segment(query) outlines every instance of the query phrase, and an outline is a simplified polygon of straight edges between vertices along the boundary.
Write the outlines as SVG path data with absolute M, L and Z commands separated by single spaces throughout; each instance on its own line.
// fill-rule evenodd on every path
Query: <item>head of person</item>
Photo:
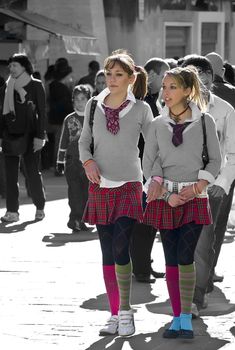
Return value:
M 99 62 L 95 61 L 97 60 L 93 60 L 89 62 L 88 66 L 88 70 L 90 74 L 95 74 L 100 70 L 100 66 Z
M 148 88 L 150 93 L 153 94 L 159 93 L 162 84 L 162 80 L 165 72 L 170 69 L 169 65 L 166 61 L 162 59 L 157 57 L 152 57 L 154 58 L 149 59 L 144 66 L 145 69 L 148 75 Z
M 100 70 L 96 73 L 95 80 L 95 89 L 97 94 L 99 94 L 106 86 L 106 82 L 104 70 Z
M 166 58 L 165 61 L 169 65 L 170 69 L 175 68 L 178 66 L 178 60 L 177 60 L 174 58 Z
M 33 67 L 27 55 L 17 53 L 15 54 L 9 58 L 8 63 L 9 68 L 11 76 L 16 79 L 21 76 L 21 74 L 25 72 L 29 75 L 32 75 L 33 71 Z
M 87 101 L 91 98 L 91 92 L 89 88 L 89 87 L 86 86 L 81 84 L 75 86 L 72 93 L 72 98 L 74 109 L 80 112 L 84 112 Z
M 68 60 L 65 58 L 58 58 L 55 63 L 53 75 L 55 80 L 59 81 L 67 85 L 69 85 L 71 84 L 73 80 L 72 73 L 72 68 L 73 67 L 69 66 Z
M 223 65 L 224 63 L 222 58 L 219 54 L 215 52 L 210 52 L 212 53 L 208 53 L 205 57 L 209 60 L 211 64 L 213 69 L 214 75 L 218 75 L 219 77 L 223 78 L 224 74 L 224 69 Z
M 225 68 L 224 75 L 224 80 L 225 80 L 229 83 L 235 86 L 235 73 L 233 67 L 230 63 L 226 61 L 224 64 L 224 70 Z
M 130 87 L 134 95 L 137 99 L 142 99 L 146 96 L 147 90 L 147 74 L 144 68 L 140 66 L 136 66 L 131 56 L 124 50 L 118 50 L 113 52 L 110 56 L 105 59 L 104 64 L 104 68 L 106 80 L 106 84 L 112 94 L 126 94 Z
M 162 97 L 167 107 L 170 109 L 177 107 L 185 108 L 191 100 L 198 106 L 201 111 L 205 111 L 205 107 L 206 105 L 205 100 L 201 92 L 201 85 L 199 76 L 196 68 L 192 66 L 188 66 L 186 67 L 177 67 L 165 72 L 162 83 L 163 92 Z
M 191 54 L 193 55 L 188 55 L 184 57 L 184 60 L 181 66 L 184 67 L 188 66 L 192 66 L 196 67 L 199 75 L 200 79 L 208 91 L 209 90 L 210 90 L 213 80 L 213 69 L 211 64 L 209 60 L 204 56 L 197 55 L 195 54 Z
M 54 78 L 54 64 L 50 65 L 49 65 L 46 72 L 45 71 L 44 78 L 45 82 L 49 82 L 53 80 Z

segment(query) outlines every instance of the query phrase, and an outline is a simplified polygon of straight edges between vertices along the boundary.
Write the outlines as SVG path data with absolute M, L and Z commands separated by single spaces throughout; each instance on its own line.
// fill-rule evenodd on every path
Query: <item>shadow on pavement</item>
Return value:
M 206 309 L 202 309 L 200 312 L 200 316 L 216 316 L 229 314 L 235 311 L 235 304 L 230 304 L 228 298 L 227 300 L 224 294 L 218 287 L 214 287 L 214 291 L 209 295 L 208 300 L 208 306 Z M 169 300 L 165 301 L 167 302 L 159 303 L 154 303 L 147 305 L 146 306 L 149 312 L 156 313 L 167 314 L 171 315 L 171 308 Z
M 48 243 L 46 246 L 51 247 L 55 247 L 62 246 L 68 243 L 75 242 L 73 243 L 89 241 L 98 239 L 98 236 L 97 231 L 92 231 L 94 232 L 89 231 L 85 232 L 86 231 L 78 231 L 80 232 L 66 233 L 50 233 L 50 235 L 47 235 L 43 237 L 42 241 Z
M 26 221 L 19 224 L 12 224 L 0 223 L 0 234 L 9 234 L 17 232 L 24 231 L 27 226 L 31 224 L 37 223 L 39 221 L 37 220 L 29 220 L 31 221 Z
M 132 286 L 131 302 L 133 305 L 146 303 L 154 301 L 157 297 L 151 293 L 152 289 L 151 285 L 142 283 L 135 282 L 133 279 Z M 109 307 L 107 298 L 106 294 L 102 294 L 95 297 L 97 298 L 92 298 L 83 302 L 83 303 L 80 307 L 85 309 L 94 310 L 105 311 L 109 311 Z M 138 288 L 136 288 L 137 283 L 138 284 Z
M 102 350 L 106 349 L 113 350 L 117 350 L 124 349 L 126 343 L 130 344 L 128 348 L 136 350 L 151 350 L 155 349 L 168 350 L 172 349 L 177 350 L 181 349 L 186 350 L 192 349 L 209 350 L 215 350 L 219 349 L 223 346 L 229 342 L 217 338 L 213 338 L 206 332 L 207 326 L 200 319 L 200 324 L 196 327 L 195 332 L 195 339 L 188 341 L 181 339 L 166 339 L 162 338 L 162 334 L 165 328 L 168 328 L 170 324 L 167 324 L 153 333 L 144 333 L 136 335 L 127 338 L 117 337 L 102 337 L 101 340 L 97 341 L 84 350 Z M 198 328 L 200 329 L 200 333 L 198 333 Z M 161 315 L 157 316 L 161 318 Z

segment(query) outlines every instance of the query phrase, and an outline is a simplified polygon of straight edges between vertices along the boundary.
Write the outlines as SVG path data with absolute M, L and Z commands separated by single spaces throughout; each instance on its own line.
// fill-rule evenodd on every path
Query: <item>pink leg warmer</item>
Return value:
M 111 312 L 112 315 L 118 315 L 120 301 L 119 296 L 119 291 L 116 276 L 115 269 L 115 265 L 104 265 L 103 268 L 103 275 L 107 293 L 108 298 Z
M 175 316 L 176 317 L 180 316 L 181 310 L 180 296 L 179 283 L 179 275 L 178 266 L 166 266 L 166 279 L 168 291 L 172 307 L 174 317 Z

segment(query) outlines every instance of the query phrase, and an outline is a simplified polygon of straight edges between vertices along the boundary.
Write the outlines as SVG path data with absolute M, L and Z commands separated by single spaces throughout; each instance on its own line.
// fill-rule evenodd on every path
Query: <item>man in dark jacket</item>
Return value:
M 136 224 L 134 228 L 132 239 L 131 248 L 131 254 L 133 266 L 133 273 L 137 281 L 145 283 L 151 283 L 155 282 L 155 279 L 151 278 L 151 275 L 156 278 L 160 278 L 164 277 L 164 273 L 157 272 L 152 269 L 151 264 L 152 260 L 151 257 L 151 253 L 153 246 L 154 241 L 156 234 L 156 230 L 152 227 L 147 225 L 141 224 Z M 161 104 L 158 100 L 159 94 L 161 88 L 161 84 L 165 71 L 170 69 L 169 65 L 163 59 L 155 57 L 147 61 L 144 67 L 148 74 L 148 93 L 145 98 L 145 100 L 150 106 L 153 113 L 154 117 L 158 116 L 161 108 Z M 142 136 L 141 136 L 139 141 L 140 157 L 142 161 L 144 146 L 144 140 Z M 146 197 L 144 192 L 143 195 L 143 205 L 146 206 Z

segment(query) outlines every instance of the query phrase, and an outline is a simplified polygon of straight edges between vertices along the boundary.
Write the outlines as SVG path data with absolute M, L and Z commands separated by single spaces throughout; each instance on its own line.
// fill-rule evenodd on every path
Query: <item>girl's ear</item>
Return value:
M 190 96 L 190 95 L 192 91 L 193 90 L 189 87 L 184 90 L 184 94 L 186 97 Z
M 130 83 L 131 85 L 134 84 L 134 83 L 136 79 L 136 75 L 134 74 L 133 73 L 130 77 Z

